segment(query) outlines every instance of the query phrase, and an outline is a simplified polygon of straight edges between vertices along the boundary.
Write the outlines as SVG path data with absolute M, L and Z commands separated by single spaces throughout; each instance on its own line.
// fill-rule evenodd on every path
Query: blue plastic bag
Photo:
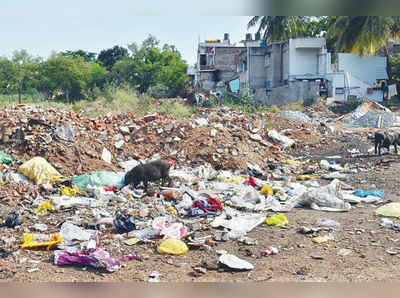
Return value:
M 364 191 L 360 189 L 358 189 L 354 191 L 353 194 L 364 198 L 368 196 L 373 196 L 377 197 L 382 198 L 384 194 L 384 191 L 377 190 L 369 191 Z
M 122 173 L 118 173 L 107 171 L 100 171 L 78 176 L 73 176 L 72 180 L 78 187 L 80 189 L 86 192 L 89 185 L 96 186 L 104 186 L 102 185 L 114 186 L 121 189 L 124 185 L 124 178 L 125 174 L 121 172 Z

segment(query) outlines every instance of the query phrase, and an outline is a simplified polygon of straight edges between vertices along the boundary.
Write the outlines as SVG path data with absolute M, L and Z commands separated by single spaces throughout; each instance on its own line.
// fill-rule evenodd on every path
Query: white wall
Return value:
M 335 73 L 331 73 L 326 76 L 327 79 L 332 82 L 333 93 L 333 97 L 338 100 L 346 100 L 349 95 L 353 95 L 359 98 L 366 98 L 370 99 L 374 101 L 383 101 L 383 93 L 379 90 L 373 91 L 373 93 L 367 93 L 367 89 L 374 87 L 368 84 L 353 76 L 350 73 L 338 72 Z M 344 94 L 336 94 L 336 88 L 344 88 Z
M 365 56 L 361 57 L 355 54 L 345 53 L 338 53 L 338 71 L 351 72 L 352 76 L 356 77 L 372 86 L 375 84 L 377 79 L 388 79 L 386 68 L 386 57 L 370 56 Z

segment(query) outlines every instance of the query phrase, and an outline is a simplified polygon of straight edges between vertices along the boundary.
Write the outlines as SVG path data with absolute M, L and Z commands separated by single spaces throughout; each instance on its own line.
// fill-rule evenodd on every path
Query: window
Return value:
M 335 90 L 335 94 L 344 94 L 344 88 L 336 88 Z
M 238 73 L 243 72 L 243 63 L 239 63 L 238 65 L 237 63 L 237 71 Z
M 207 65 L 207 55 L 205 54 L 201 54 L 200 57 L 200 65 L 203 66 Z
M 265 67 L 269 67 L 271 62 L 270 59 L 271 61 L 271 53 L 267 53 L 265 56 Z

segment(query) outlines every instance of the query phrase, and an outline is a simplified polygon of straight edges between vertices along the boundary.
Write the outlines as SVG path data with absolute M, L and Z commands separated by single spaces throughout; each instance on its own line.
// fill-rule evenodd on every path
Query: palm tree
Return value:
M 389 60 L 389 55 L 387 47 L 387 43 L 389 39 L 400 37 L 400 17 L 372 16 L 339 16 L 328 31 L 328 36 L 337 40 L 336 45 L 336 50 L 346 52 L 355 53 L 361 56 L 366 54 L 375 55 L 378 50 L 382 48 L 387 60 L 387 70 L 390 82 L 392 77 Z
M 251 18 L 248 24 L 248 28 L 254 27 L 259 23 L 257 33 L 262 33 L 264 41 L 271 42 L 285 40 L 292 38 L 300 37 L 304 36 L 305 29 L 306 17 L 300 16 L 255 16 Z

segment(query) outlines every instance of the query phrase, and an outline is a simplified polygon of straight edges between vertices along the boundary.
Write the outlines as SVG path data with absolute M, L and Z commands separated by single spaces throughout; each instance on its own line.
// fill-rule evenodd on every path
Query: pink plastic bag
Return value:
M 110 257 L 109 253 L 99 248 L 88 251 L 73 251 L 59 250 L 55 251 L 54 263 L 59 266 L 71 264 L 78 264 L 91 266 L 97 268 L 105 268 L 109 272 L 114 272 L 118 270 L 121 265 L 119 261 L 115 259 Z

